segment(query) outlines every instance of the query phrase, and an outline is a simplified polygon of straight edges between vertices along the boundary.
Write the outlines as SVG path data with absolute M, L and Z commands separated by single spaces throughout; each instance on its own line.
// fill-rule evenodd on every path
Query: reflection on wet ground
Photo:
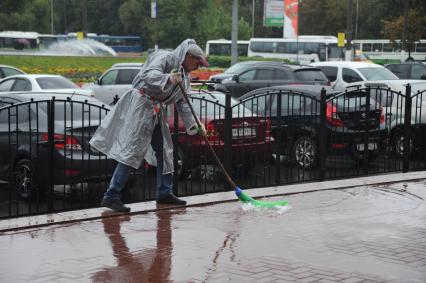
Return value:
M 6 233 L 0 236 L 0 282 L 236 282 L 426 282 L 426 181 L 381 186 L 322 191 L 287 196 L 291 207 L 284 209 L 262 210 L 242 205 L 237 202 L 198 207 L 164 210 L 132 216 L 126 215 L 117 216 L 106 212 L 102 220 Z

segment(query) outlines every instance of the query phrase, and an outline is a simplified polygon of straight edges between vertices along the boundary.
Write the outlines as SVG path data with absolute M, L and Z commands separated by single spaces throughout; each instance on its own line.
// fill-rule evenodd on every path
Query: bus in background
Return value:
M 300 37 L 290 39 L 278 38 L 254 38 L 250 39 L 248 54 L 249 57 L 255 57 L 274 58 L 285 59 L 302 64 L 307 64 L 320 61 L 341 61 L 344 57 L 344 48 L 337 46 L 337 37 L 333 36 L 298 36 Z
M 89 39 L 95 40 L 104 44 L 111 48 L 116 52 L 134 52 L 139 53 L 143 51 L 142 47 L 141 38 L 140 36 L 131 36 L 127 35 L 123 36 L 117 35 L 107 35 L 103 34 L 99 35 L 95 33 L 87 33 L 86 38 Z M 73 32 L 69 33 L 65 36 L 65 39 L 77 39 L 77 33 Z
M 228 56 L 231 56 L 231 47 L 232 41 L 230 40 L 221 39 L 217 40 L 211 40 L 207 41 L 206 45 L 206 49 L 205 51 L 206 55 Z M 238 46 L 238 56 L 246 56 L 248 55 L 248 51 L 249 41 L 242 40 L 238 40 L 237 42 Z
M 365 54 L 370 58 L 374 60 L 376 59 L 391 60 L 406 61 L 411 55 L 411 60 L 417 60 L 426 61 L 426 40 L 424 39 L 414 43 L 410 45 L 410 54 L 406 50 L 404 57 L 406 58 L 401 58 L 401 45 L 400 41 L 392 42 L 389 40 L 384 39 L 376 40 L 369 39 L 365 40 L 361 39 L 351 41 L 355 49 L 360 51 Z
M 0 49 L 8 51 L 23 50 L 38 50 L 40 42 L 39 39 L 39 34 L 36 32 L 32 32 L 10 31 L 2 31 L 0 34 Z
M 108 35 L 104 35 L 88 34 L 87 38 L 95 40 L 100 42 L 110 47 L 116 52 L 142 52 L 142 45 L 140 36 L 130 36 L 128 35 L 124 36 Z

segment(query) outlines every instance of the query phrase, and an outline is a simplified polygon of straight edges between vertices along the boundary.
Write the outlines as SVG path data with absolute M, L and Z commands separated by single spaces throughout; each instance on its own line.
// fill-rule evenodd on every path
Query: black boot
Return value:
M 100 205 L 111 209 L 116 212 L 130 212 L 131 209 L 130 208 L 125 206 L 119 199 L 109 199 L 103 198 Z
M 170 195 L 159 197 L 161 198 L 157 198 L 157 201 L 156 199 L 157 204 L 164 204 L 181 205 L 186 205 L 186 201 L 178 198 L 173 194 L 168 194 Z

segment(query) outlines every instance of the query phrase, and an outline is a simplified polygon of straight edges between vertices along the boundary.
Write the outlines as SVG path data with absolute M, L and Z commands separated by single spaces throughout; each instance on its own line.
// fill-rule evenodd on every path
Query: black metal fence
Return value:
M 426 168 L 426 115 L 423 108 L 426 90 L 412 94 L 409 84 L 405 94 L 378 87 L 374 88 L 356 89 L 337 94 L 302 92 L 277 90 L 258 94 L 237 102 L 228 95 L 203 93 L 191 96 L 192 104 L 206 127 L 209 141 L 237 184 L 245 189 L 249 188 L 401 171 L 422 170 Z M 6 218 L 57 211 L 71 210 L 98 206 L 114 169 L 115 162 L 91 147 L 88 142 L 109 110 L 105 107 L 79 101 L 54 99 L 19 103 L 0 102 L 0 218 Z M 188 136 L 176 112 L 171 105 L 168 109 L 170 116 L 169 123 L 174 143 L 175 162 L 174 187 L 176 194 L 183 196 L 230 190 L 201 136 Z M 133 172 L 123 196 L 125 203 L 155 199 L 155 168 L 143 163 L 142 167 Z

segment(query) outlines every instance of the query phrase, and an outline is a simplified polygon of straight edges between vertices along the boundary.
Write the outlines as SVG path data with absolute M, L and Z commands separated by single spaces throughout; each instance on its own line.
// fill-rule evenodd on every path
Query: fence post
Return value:
M 277 147 L 276 154 L 275 175 L 275 184 L 278 185 L 280 184 L 280 176 L 281 158 L 282 132 L 281 134 L 282 124 L 282 96 L 282 92 L 280 89 L 280 91 L 277 95 L 277 108 L 276 137 L 276 141 Z M 270 95 L 267 96 L 271 97 Z
M 47 114 L 48 123 L 47 136 L 48 134 L 47 155 L 47 174 L 48 178 L 47 183 L 47 203 L 48 211 L 51 212 L 53 211 L 53 204 L 54 182 L 54 172 L 53 174 L 54 163 L 53 165 L 54 160 L 53 156 L 54 150 L 54 134 L 55 128 L 54 130 L 55 114 L 55 96 L 49 101 L 47 101 L 47 106 L 48 116 Z
M 229 92 L 226 93 L 225 106 L 225 114 L 224 135 L 224 166 L 226 170 L 229 174 L 231 174 L 232 164 L 232 155 L 231 157 L 232 151 L 231 149 L 232 145 L 232 115 L 231 100 L 231 96 Z M 225 179 L 225 187 L 229 185 L 228 184 Z
M 327 136 L 326 119 L 326 92 L 325 88 L 322 88 L 321 92 L 320 101 L 320 117 L 319 138 L 319 179 L 320 181 L 324 180 L 325 174 L 325 168 L 326 150 L 327 152 L 326 143 Z
M 367 88 L 365 114 L 366 114 L 365 118 L 366 122 L 364 128 L 364 143 L 363 162 L 363 166 L 364 174 L 368 175 L 369 154 L 370 156 L 369 147 L 368 149 L 369 136 L 368 132 L 369 132 L 370 107 L 371 93 L 371 89 L 369 85 Z
M 412 103 L 411 90 L 411 85 L 407 84 L 406 88 L 405 99 L 405 103 L 404 124 L 404 138 L 403 143 L 404 141 L 403 148 L 403 171 L 404 173 L 408 172 L 409 168 L 410 155 L 411 151 L 410 150 L 410 139 L 411 117 L 411 107 Z

